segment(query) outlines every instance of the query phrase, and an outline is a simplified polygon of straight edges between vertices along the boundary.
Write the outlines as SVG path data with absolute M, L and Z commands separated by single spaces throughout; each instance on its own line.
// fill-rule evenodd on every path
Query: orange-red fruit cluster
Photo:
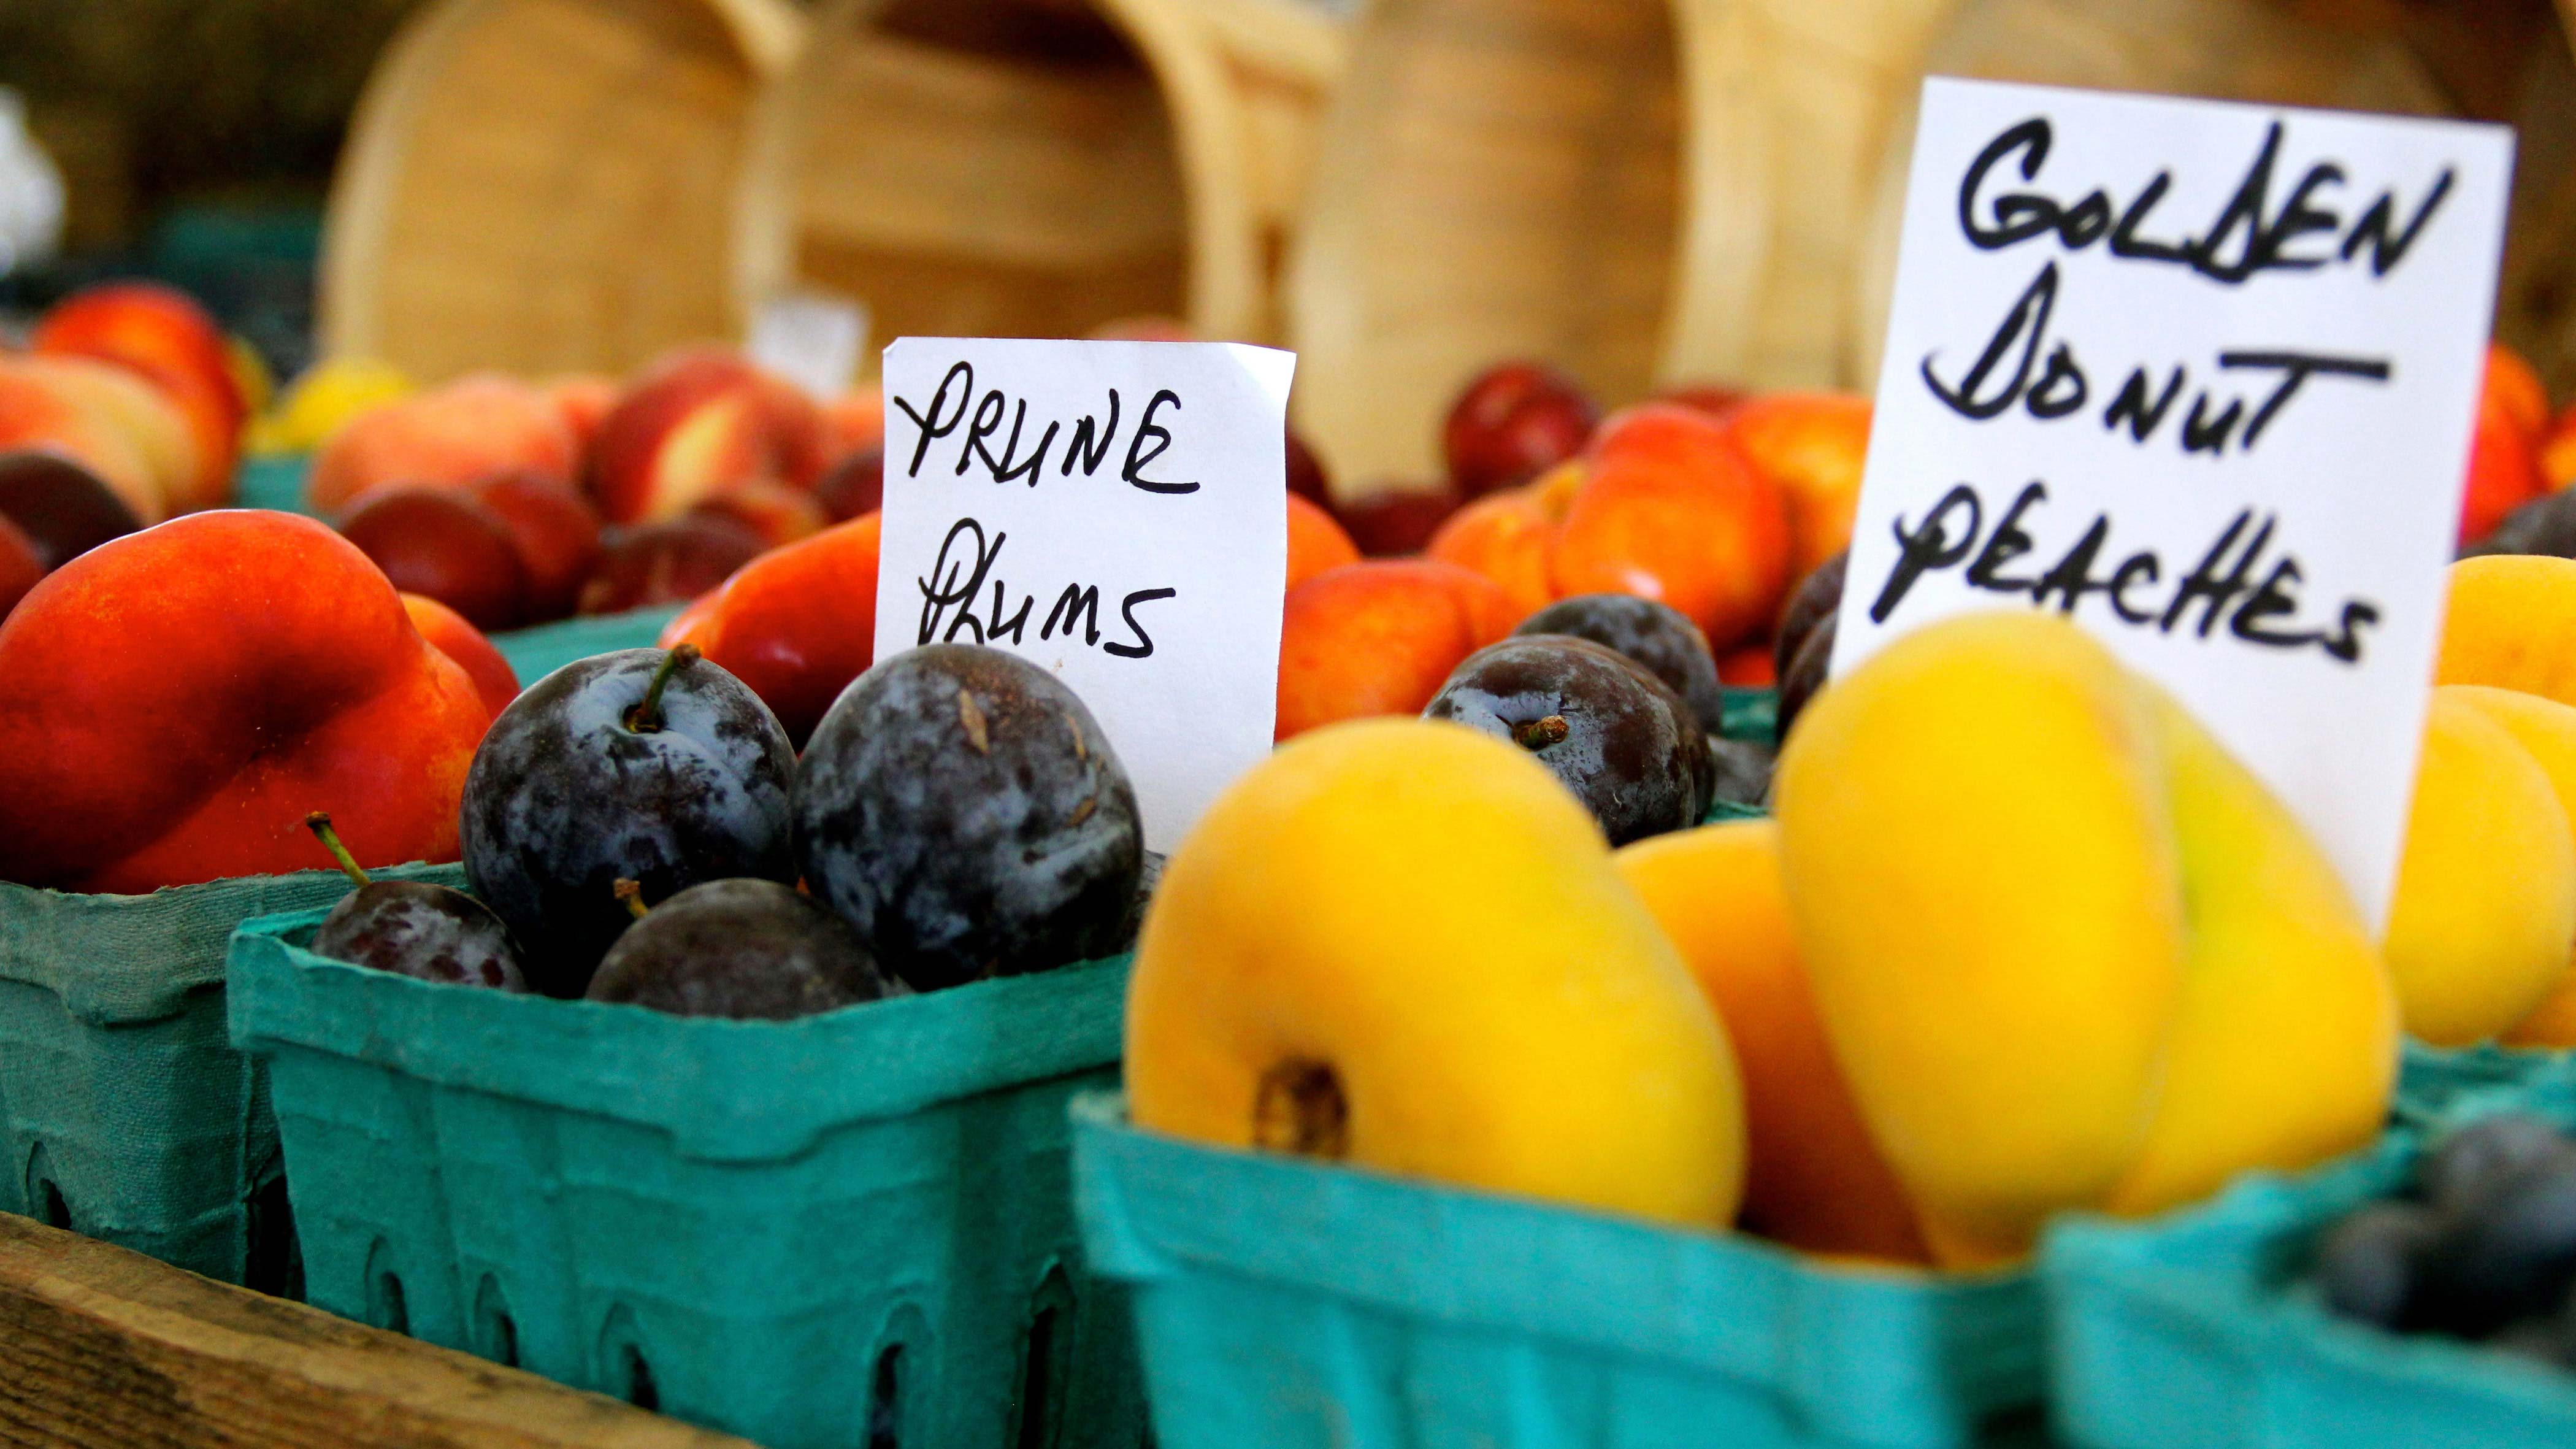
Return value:
M 13 745 L 0 753 L 0 879 L 87 892 L 139 892 L 222 877 L 295 871 L 313 864 L 305 813 L 328 809 L 364 865 L 456 858 L 458 810 L 465 774 L 491 713 L 467 671 L 425 640 L 396 591 L 354 546 L 312 519 L 260 510 L 200 513 L 103 544 L 51 573 L 0 624 L 0 731 Z

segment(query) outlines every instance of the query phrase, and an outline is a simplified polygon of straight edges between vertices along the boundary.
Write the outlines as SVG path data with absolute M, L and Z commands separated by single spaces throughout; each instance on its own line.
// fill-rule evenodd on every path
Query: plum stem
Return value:
M 1551 714 L 1538 720 L 1511 726 L 1512 739 L 1526 749 L 1537 750 L 1563 742 L 1570 733 L 1570 725 L 1561 714 Z
M 338 835 L 327 812 L 315 811 L 308 814 L 304 823 L 332 855 L 341 869 L 361 888 L 372 883 L 369 875 L 358 863 Z
M 700 651 L 694 644 L 682 643 L 667 652 L 652 676 L 644 700 L 627 716 L 626 723 L 631 731 L 642 733 L 658 732 L 662 726 L 660 703 L 666 687 L 677 670 L 701 657 Z
M 1337 1161 L 1348 1154 L 1348 1104 L 1337 1072 L 1331 1065 L 1309 1058 L 1289 1058 L 1265 1070 L 1258 1084 L 1252 1136 L 1256 1147 Z
M 649 907 L 642 901 L 642 888 L 640 882 L 634 879 L 620 878 L 614 882 L 613 891 L 634 919 L 641 920 L 649 913 Z

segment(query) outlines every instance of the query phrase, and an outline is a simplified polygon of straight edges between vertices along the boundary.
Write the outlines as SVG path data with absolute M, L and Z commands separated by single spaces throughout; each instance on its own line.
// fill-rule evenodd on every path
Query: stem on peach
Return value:
M 671 649 L 657 667 L 651 678 L 645 698 L 627 717 L 625 723 L 631 731 L 642 733 L 657 732 L 662 726 L 660 703 L 666 687 L 677 670 L 701 657 L 700 651 L 694 644 L 682 643 Z
M 308 814 L 305 824 L 335 859 L 338 865 L 357 886 L 363 887 L 372 883 L 369 875 L 357 862 L 338 835 L 327 812 L 315 811 Z

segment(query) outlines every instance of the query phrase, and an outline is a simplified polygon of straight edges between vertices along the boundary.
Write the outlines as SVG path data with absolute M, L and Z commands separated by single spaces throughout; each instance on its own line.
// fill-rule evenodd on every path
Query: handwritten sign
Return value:
M 1876 415 L 1832 665 L 1839 674 L 1902 633 L 1957 612 L 2015 604 L 2067 613 L 2179 698 L 2306 823 L 2371 921 L 2384 920 L 2402 842 L 2493 303 L 2512 156 L 2511 132 L 2486 126 L 1935 79 L 1925 83 Z
M 1284 425 L 1294 354 L 1234 344 L 902 339 L 883 354 L 887 429 L 876 657 L 932 642 L 976 642 L 1010 650 L 1057 672 L 1099 720 L 1137 787 L 1148 848 L 1168 852 L 1226 785 L 1272 749 L 1286 557 Z

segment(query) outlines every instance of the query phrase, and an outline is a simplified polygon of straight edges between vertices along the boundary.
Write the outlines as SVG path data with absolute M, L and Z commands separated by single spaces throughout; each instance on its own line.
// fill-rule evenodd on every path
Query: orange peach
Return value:
M 515 699 L 521 687 L 511 664 L 485 634 L 450 607 L 426 595 L 400 593 L 403 605 L 423 639 L 461 668 L 471 680 L 491 715 L 495 717 Z
M 225 501 L 220 493 L 208 497 L 198 444 L 176 402 L 144 376 L 120 365 L 75 354 L 29 356 L 23 365 L 55 381 L 80 405 L 100 418 L 132 444 L 143 459 L 155 485 L 175 513 L 213 506 Z
M 881 386 L 872 383 L 855 387 L 823 405 L 821 415 L 826 428 L 828 457 L 836 460 L 864 450 L 882 448 L 884 434 L 884 404 Z
M 81 465 L 102 481 L 144 526 L 157 523 L 169 515 L 169 502 L 145 453 L 112 416 L 65 385 L 59 375 L 37 365 L 33 359 L 0 357 L 0 451 L 29 450 L 52 452 Z
M 42 579 L 47 570 L 36 543 L 4 515 L 0 515 L 0 619 L 4 619 L 17 602 Z
M 1531 485 L 1486 495 L 1472 502 L 1444 522 L 1427 547 L 1426 557 L 1464 567 L 1500 585 L 1519 617 L 1535 613 L 1556 599 L 1551 569 L 1556 530 Z
M 1285 587 L 1292 589 L 1309 577 L 1360 560 L 1359 550 L 1339 524 L 1323 508 L 1292 492 L 1287 495 L 1287 565 Z
M 733 674 L 768 705 L 792 741 L 801 747 L 842 691 L 873 662 L 881 519 L 870 513 L 749 562 L 682 612 L 663 632 L 658 643 L 666 649 L 684 642 L 696 644 L 706 659 Z
M 573 437 L 577 452 L 586 454 L 595 439 L 601 424 L 615 406 L 620 396 L 620 386 L 616 379 L 602 374 L 578 373 L 556 376 L 540 384 L 540 388 L 551 401 Z
M 1558 539 L 1554 570 L 1559 595 L 1622 591 L 1665 602 L 1692 619 L 1720 652 L 1751 637 L 1771 620 L 1790 576 L 1790 525 L 1781 490 L 1748 460 L 1726 429 L 1694 410 L 1670 404 L 1647 404 L 1606 421 L 1587 457 L 1587 474 L 1568 509 Z
M 1743 1226 L 1806 1252 L 1852 1255 L 1919 1263 L 1929 1258 L 1905 1194 L 1871 1137 L 1833 1052 L 1798 946 L 1778 857 L 1778 824 L 1768 819 L 1730 822 L 1651 838 L 1620 849 L 1613 860 L 1700 981 L 1730 1036 L 1743 1082 L 1748 1134 L 1748 1181 L 1742 1212 Z
M 37 353 L 82 356 L 117 364 L 141 375 L 161 390 L 179 412 L 192 439 L 197 468 L 188 485 L 173 495 L 174 511 L 216 506 L 229 498 L 244 424 L 250 410 L 233 348 L 210 316 L 184 293 L 154 283 L 117 282 L 86 289 L 54 306 L 39 323 L 30 341 Z
M 1791 538 L 1791 572 L 1801 577 L 1848 545 L 1867 449 L 1873 404 L 1865 397 L 1837 393 L 1779 393 L 1745 401 L 1727 417 L 1727 431 L 1753 465 L 1779 487 L 1788 510 Z
M 2572 405 L 2558 416 L 2543 440 L 2539 457 L 2545 486 L 2550 491 L 2560 491 L 2576 484 L 2576 405 Z
M 1289 591 L 1285 600 L 1275 737 L 1280 740 L 1338 720 L 1374 715 L 1419 713 L 1466 655 L 1506 635 L 1518 618 L 1500 587 L 1472 571 L 1430 560 L 1365 560 L 1318 574 Z
M 2501 343 L 2490 343 L 2482 380 L 2482 401 L 2496 406 L 2526 438 L 2537 440 L 2548 430 L 2552 419 L 2547 390 L 2536 370 L 2519 352 Z
M 332 513 L 376 489 L 408 484 L 462 488 L 489 474 L 519 468 L 569 483 L 577 462 L 576 442 L 560 411 L 545 393 L 517 380 L 495 374 L 476 374 L 359 414 L 331 437 L 316 454 L 307 491 L 315 509 Z
M 2483 539 L 2514 509 L 2548 491 L 2537 450 L 2508 410 L 2491 392 L 2481 403 L 2474 431 L 2456 541 L 2463 544 Z
M 826 426 L 816 407 L 797 387 L 762 371 L 732 349 L 700 346 L 671 354 L 641 376 L 600 426 L 585 481 L 606 518 L 618 524 L 672 519 L 702 500 L 742 483 L 765 479 L 811 489 L 825 467 Z

